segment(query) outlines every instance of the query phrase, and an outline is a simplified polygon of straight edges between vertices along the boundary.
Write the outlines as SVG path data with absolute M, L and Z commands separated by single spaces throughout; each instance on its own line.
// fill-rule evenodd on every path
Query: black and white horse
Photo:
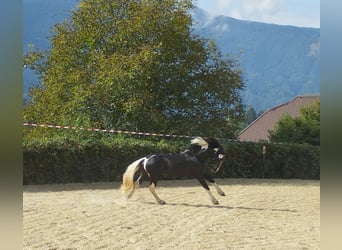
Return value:
M 165 204 L 165 202 L 159 198 L 155 190 L 158 179 L 163 176 L 166 177 L 187 177 L 196 178 L 207 192 L 213 204 L 218 204 L 218 202 L 212 194 L 205 180 L 214 185 L 219 195 L 224 196 L 225 194 L 212 178 L 209 170 L 204 166 L 208 164 L 212 164 L 210 169 L 212 173 L 218 173 L 224 159 L 225 153 L 224 149 L 217 140 L 212 138 L 205 141 L 202 137 L 197 137 L 192 140 L 190 145 L 187 150 L 181 153 L 165 155 L 166 154 L 151 154 L 137 160 L 128 166 L 123 176 L 123 182 L 120 189 L 130 198 L 134 192 L 145 179 L 150 181 L 149 189 L 159 204 Z

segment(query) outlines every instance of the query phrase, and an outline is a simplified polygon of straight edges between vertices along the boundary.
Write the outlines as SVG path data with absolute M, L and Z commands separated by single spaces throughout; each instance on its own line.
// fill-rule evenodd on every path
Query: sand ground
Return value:
M 227 195 L 223 197 L 218 195 L 213 186 L 211 189 L 214 195 L 219 201 L 220 205 L 213 205 L 204 189 L 194 180 L 160 181 L 156 190 L 161 199 L 166 201 L 166 205 L 158 205 L 144 183 L 136 192 L 130 200 L 125 200 L 119 188 L 120 183 L 105 183 L 23 186 L 23 227 L 24 249 L 188 249 L 309 249 L 320 249 L 320 182 L 309 180 L 230 179 L 218 179 L 217 182 Z

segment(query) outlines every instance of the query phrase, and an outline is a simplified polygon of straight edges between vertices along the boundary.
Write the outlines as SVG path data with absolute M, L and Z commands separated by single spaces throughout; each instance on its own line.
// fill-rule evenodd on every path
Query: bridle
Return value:
M 219 171 L 222 165 L 224 157 L 225 157 L 225 153 L 223 149 L 221 148 L 215 148 L 213 149 L 215 156 L 213 157 L 214 162 L 215 162 L 213 167 L 211 168 L 211 172 L 215 174 L 216 173 Z M 217 162 L 216 164 L 217 160 L 219 160 L 218 164 Z

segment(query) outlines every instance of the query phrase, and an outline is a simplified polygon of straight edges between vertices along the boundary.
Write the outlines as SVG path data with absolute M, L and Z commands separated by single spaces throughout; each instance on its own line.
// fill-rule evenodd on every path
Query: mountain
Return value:
M 320 49 L 320 30 L 315 28 L 304 28 L 239 20 L 224 16 L 213 16 L 198 7 L 191 12 L 194 21 L 193 32 L 198 35 L 215 41 L 220 49 L 223 55 L 231 55 L 238 58 L 243 72 L 246 87 L 242 94 L 246 107 L 252 106 L 257 111 L 269 109 L 274 106 L 292 99 L 297 95 L 316 94 L 320 92 L 320 75 L 319 71 Z M 25 53 L 29 48 L 28 44 L 33 44 L 35 48 L 49 49 L 49 42 L 48 38 L 51 34 L 50 30 L 54 24 L 61 22 L 72 15 L 70 11 L 76 8 L 79 0 L 23 0 L 23 49 Z M 27 97 L 27 90 L 38 81 L 31 70 L 24 69 L 24 97 Z
M 316 94 L 320 92 L 320 72 L 319 68 L 320 54 L 320 30 L 315 28 L 304 28 L 239 20 L 224 16 L 212 16 L 207 12 L 197 7 L 192 14 L 196 22 L 194 26 L 195 33 L 214 40 L 224 55 L 228 53 L 240 58 L 240 64 L 243 71 L 246 84 L 246 88 L 243 94 L 244 99 L 247 106 L 252 106 L 258 111 L 267 109 L 290 100 L 298 95 L 312 94 Z

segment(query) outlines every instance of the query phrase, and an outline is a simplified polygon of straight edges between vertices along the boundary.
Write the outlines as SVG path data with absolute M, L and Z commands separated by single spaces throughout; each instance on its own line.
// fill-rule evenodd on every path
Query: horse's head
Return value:
M 211 138 L 204 140 L 204 139 L 200 137 L 196 137 L 191 141 L 192 153 L 194 153 L 201 157 L 204 160 L 210 160 L 212 164 L 211 168 L 211 172 L 213 173 L 217 173 L 220 169 L 223 162 L 225 156 L 225 152 L 224 148 L 220 145 L 217 139 Z
M 213 164 L 211 168 L 211 172 L 213 173 L 217 173 L 220 169 L 224 160 L 225 156 L 225 150 L 215 138 L 210 138 L 207 140 L 208 144 L 208 150 L 212 150 L 212 151 L 211 155 Z

